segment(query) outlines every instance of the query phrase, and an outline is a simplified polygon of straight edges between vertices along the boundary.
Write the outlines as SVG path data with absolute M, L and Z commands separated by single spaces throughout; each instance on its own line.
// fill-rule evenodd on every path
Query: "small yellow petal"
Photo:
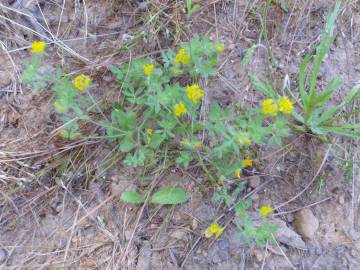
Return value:
M 260 214 L 264 217 L 265 217 L 272 212 L 273 212 L 273 208 L 269 205 L 266 205 L 262 206 L 260 210 Z
M 148 65 L 144 65 L 143 70 L 144 68 L 144 72 L 147 76 L 151 76 L 153 72 L 154 66 L 153 64 L 146 64 Z
M 187 112 L 187 110 L 185 104 L 182 102 L 175 104 L 174 107 L 174 112 L 177 117 L 178 117 Z
M 210 225 L 210 230 L 212 233 L 216 233 L 219 229 L 220 228 L 218 224 L 216 223 L 214 223 Z
M 175 57 L 175 62 L 177 63 L 181 63 L 185 65 L 190 61 L 191 57 L 191 56 L 186 53 L 185 49 L 181 48 L 180 48 L 178 53 Z
M 205 236 L 208 238 L 214 236 L 217 238 L 222 234 L 225 228 L 224 227 L 220 227 L 217 223 L 213 223 L 206 229 L 205 234 Z
M 182 62 L 184 65 L 187 65 L 190 60 L 191 60 L 191 56 L 189 55 L 185 55 L 184 57 L 183 55 Z
M 89 86 L 90 84 L 90 77 L 87 76 L 83 74 L 81 74 L 74 78 L 72 82 L 76 89 L 78 89 L 80 91 Z
M 223 232 L 225 228 L 223 226 L 222 228 L 218 228 L 220 229 L 215 233 L 215 237 L 218 238 Z
M 31 53 L 34 54 L 42 54 L 44 52 L 46 45 L 46 43 L 42 41 L 34 41 L 33 43 L 32 41 L 31 48 Z
M 200 99 L 204 96 L 204 92 L 200 88 L 198 84 L 192 84 L 194 85 L 187 86 L 187 95 L 188 99 L 192 101 L 195 104 L 197 104 Z
M 273 99 L 267 99 L 262 102 L 262 113 L 267 116 L 276 116 L 279 110 L 278 106 L 274 101 Z
M 293 110 L 293 104 L 290 100 L 290 99 L 286 97 L 283 97 L 279 99 L 278 102 L 279 111 L 280 111 L 287 115 L 291 115 Z
M 253 160 L 249 159 L 246 159 L 242 161 L 242 166 L 245 167 L 249 167 L 253 166 Z

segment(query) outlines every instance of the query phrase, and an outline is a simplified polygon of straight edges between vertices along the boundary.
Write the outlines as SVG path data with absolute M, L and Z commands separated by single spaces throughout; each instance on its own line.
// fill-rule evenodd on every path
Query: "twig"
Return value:
M 289 265 L 293 270 L 297 270 L 296 269 L 293 265 L 290 260 L 285 253 L 281 247 L 276 239 L 273 234 L 271 234 L 273 239 L 275 242 L 280 251 L 285 258 Z
M 296 208 L 292 210 L 281 212 L 279 212 L 272 215 L 274 216 L 278 216 L 287 214 L 296 212 L 303 209 L 308 208 L 309 208 L 318 204 L 322 203 L 331 199 L 333 197 L 328 197 L 324 199 L 313 203 L 309 205 L 307 205 L 303 207 Z

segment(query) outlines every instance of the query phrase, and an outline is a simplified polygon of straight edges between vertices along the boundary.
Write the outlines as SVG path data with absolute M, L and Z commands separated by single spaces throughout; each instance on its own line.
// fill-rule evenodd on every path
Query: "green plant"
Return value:
M 246 201 L 240 201 L 235 207 L 235 211 L 237 218 L 235 224 L 240 231 L 237 236 L 240 237 L 250 244 L 253 239 L 257 242 L 260 247 L 264 247 L 266 242 L 273 244 L 274 242 L 273 235 L 278 229 L 277 225 L 272 225 L 269 220 L 265 219 L 265 222 L 264 222 L 258 226 L 255 226 L 250 216 L 248 215 L 247 210 L 251 205 L 251 199 Z
M 198 12 L 196 11 L 200 10 L 200 5 L 197 4 L 193 5 L 193 1 L 191 0 L 186 0 L 186 4 L 187 16 L 190 18 L 191 17 L 193 13 Z
M 123 156 L 123 164 L 134 167 L 143 167 L 143 175 L 155 170 L 159 165 L 168 167 L 173 165 L 199 167 L 208 177 L 212 186 L 222 185 L 227 181 L 237 182 L 244 168 L 253 166 L 254 154 L 251 150 L 252 146 L 276 143 L 281 145 L 283 137 L 288 136 L 290 131 L 288 121 L 293 107 L 287 97 L 280 97 L 276 100 L 264 100 L 262 106 L 245 108 L 234 105 L 224 106 L 218 103 L 211 104 L 207 118 L 203 114 L 201 108 L 202 100 L 206 95 L 202 82 L 216 75 L 216 64 L 225 44 L 210 41 L 208 37 L 202 38 L 195 36 L 188 42 L 182 43 L 177 51 L 167 50 L 160 59 L 139 58 L 111 69 L 119 83 L 119 98 L 111 104 L 100 104 L 91 93 L 92 86 L 89 76 L 81 74 L 72 79 L 57 70 L 55 74 L 41 74 L 38 69 L 39 63 L 34 67 L 26 63 L 24 81 L 32 85 L 44 82 L 38 89 L 48 85 L 55 95 L 54 106 L 58 113 L 61 122 L 60 135 L 70 140 L 82 136 L 82 126 L 87 125 L 96 126 L 95 133 L 100 132 L 106 135 L 93 137 L 106 139 L 114 143 L 116 152 Z M 152 195 L 150 202 L 161 204 L 176 204 L 185 202 L 187 198 L 186 193 L 179 188 L 165 188 Z M 130 203 L 143 203 L 146 197 L 136 192 L 126 192 L 121 195 L 121 199 Z M 248 237 L 261 243 L 264 238 L 264 230 L 260 229 Z M 231 202 L 224 188 L 223 198 L 228 205 L 235 204 L 235 200 Z M 247 222 L 238 227 L 247 230 L 251 223 Z M 32 56 L 40 62 L 43 55 Z M 220 235 L 220 226 L 214 235 Z M 26 76 L 27 72 L 32 72 L 33 76 Z
M 313 57 L 310 50 L 299 67 L 298 82 L 300 97 L 299 105 L 304 114 L 293 113 L 294 118 L 301 123 L 305 128 L 298 125 L 295 128 L 321 136 L 325 136 L 330 133 L 349 137 L 360 138 L 360 124 L 342 124 L 338 122 L 345 116 L 349 116 L 349 114 L 339 114 L 347 105 L 353 102 L 360 97 L 360 89 L 357 85 L 346 95 L 342 103 L 335 106 L 329 106 L 328 104 L 335 90 L 338 89 L 342 82 L 339 76 L 331 79 L 326 88 L 322 91 L 317 90 L 318 78 L 321 65 L 331 46 L 335 37 L 334 33 L 335 23 L 337 17 L 340 11 L 340 2 L 336 2 L 334 11 L 327 16 L 327 20 L 324 32 L 321 37 L 320 44 L 317 46 L 315 55 Z M 261 91 L 267 96 L 276 99 L 279 95 L 269 83 L 261 81 L 253 74 L 252 81 L 256 88 Z M 350 114 L 355 114 L 360 111 L 356 109 Z
M 243 200 L 238 198 L 241 191 L 243 191 L 245 187 L 244 185 L 239 185 L 235 190 L 230 193 L 224 187 L 214 194 L 213 199 L 216 202 L 223 200 L 228 208 L 229 209 L 234 209 L 235 215 L 235 224 L 239 231 L 235 236 L 243 239 L 246 243 L 250 244 L 254 239 L 260 247 L 264 247 L 265 243 L 267 242 L 271 244 L 274 242 L 273 239 L 272 234 L 278 230 L 277 226 L 271 224 L 270 220 L 266 219 L 267 215 L 273 211 L 272 207 L 267 206 L 263 206 L 259 211 L 261 215 L 265 218 L 263 223 L 255 226 L 251 217 L 248 213 L 248 210 L 252 204 L 252 199 Z
M 41 89 L 49 85 L 55 94 L 54 107 L 59 114 L 60 119 L 63 123 L 62 128 L 59 134 L 66 139 L 74 139 L 81 136 L 79 122 L 80 121 L 91 121 L 89 114 L 97 106 L 88 90 L 94 85 L 90 85 L 90 78 L 81 73 L 71 81 L 68 76 L 64 76 L 58 67 L 54 72 L 47 71 L 43 73 L 38 71 L 43 60 L 43 53 L 34 53 L 30 62 L 25 61 L 25 70 L 22 76 L 23 82 L 29 84 L 32 88 L 38 92 Z M 84 89 L 88 96 L 81 95 L 81 93 Z

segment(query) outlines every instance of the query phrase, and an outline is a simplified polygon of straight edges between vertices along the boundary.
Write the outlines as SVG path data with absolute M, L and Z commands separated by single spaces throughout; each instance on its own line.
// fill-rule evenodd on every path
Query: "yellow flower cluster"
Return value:
M 200 99 L 204 96 L 204 93 L 202 89 L 201 90 L 198 84 L 194 84 L 190 86 L 187 86 L 187 95 L 188 99 L 192 101 L 195 104 L 197 104 Z
M 265 217 L 272 212 L 273 212 L 273 208 L 269 205 L 265 205 L 261 207 L 260 210 L 260 214 L 264 217 Z
M 287 115 L 291 114 L 293 110 L 293 104 L 290 100 L 290 99 L 286 97 L 283 97 L 279 99 L 278 98 L 277 103 L 272 99 L 267 99 L 262 102 L 262 113 L 267 116 L 275 116 L 277 115 L 279 111 Z
M 42 54 L 44 52 L 46 45 L 46 43 L 42 41 L 34 41 L 33 43 L 32 41 L 31 48 L 31 53 L 34 54 Z
M 279 111 L 283 112 L 285 114 L 290 115 L 292 112 L 293 108 L 293 104 L 287 97 L 283 97 L 278 100 Z
M 90 85 L 90 77 L 87 76 L 83 74 L 81 74 L 74 78 L 72 82 L 76 89 L 78 89 L 79 91 L 83 91 L 82 90 Z
M 178 117 L 187 112 L 187 110 L 185 104 L 182 102 L 175 104 L 174 107 L 174 112 L 177 117 Z
M 144 68 L 144 72 L 147 76 L 151 76 L 153 72 L 154 66 L 153 64 L 146 64 L 145 66 L 144 64 L 143 70 Z
M 245 167 L 249 167 L 253 166 L 253 160 L 249 159 L 246 159 L 242 161 L 242 166 Z
M 151 128 L 147 128 L 147 134 L 151 136 L 153 133 L 153 129 Z
M 176 54 L 175 58 L 175 62 L 177 63 L 181 63 L 185 65 L 190 61 L 191 57 L 191 56 L 186 53 L 185 49 L 181 48 L 178 53 L 179 54 Z
M 217 223 L 213 223 L 205 230 L 205 234 L 204 232 L 206 238 L 211 238 L 209 237 L 215 236 L 217 238 L 222 234 L 225 228 L 224 227 L 220 227 Z
M 262 102 L 262 112 L 264 115 L 271 116 L 276 116 L 278 112 L 278 106 L 274 101 L 273 99 L 267 99 Z

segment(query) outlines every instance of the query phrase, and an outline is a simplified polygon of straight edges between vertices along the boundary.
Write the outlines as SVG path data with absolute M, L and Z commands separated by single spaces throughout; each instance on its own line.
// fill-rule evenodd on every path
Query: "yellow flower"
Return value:
M 195 104 L 197 104 L 200 99 L 204 96 L 204 93 L 200 88 L 198 84 L 194 84 L 190 86 L 187 86 L 187 95 L 188 99 L 192 101 Z
M 279 111 L 283 112 L 285 114 L 289 115 L 292 113 L 293 107 L 293 103 L 287 97 L 283 97 L 278 100 Z
M 274 103 L 273 99 L 267 99 L 262 102 L 262 112 L 264 115 L 275 116 L 277 115 L 279 109 L 277 104 Z
M 269 213 L 273 212 L 273 208 L 269 205 L 266 205 L 262 206 L 260 210 L 260 214 L 264 217 L 266 217 Z
M 42 41 L 34 41 L 33 43 L 32 41 L 31 48 L 31 53 L 34 54 L 39 54 L 37 53 L 42 54 L 44 52 L 46 45 L 46 43 Z
M 178 53 L 175 57 L 175 62 L 177 63 L 181 63 L 185 65 L 190 61 L 191 57 L 190 55 L 186 54 L 186 53 L 185 49 L 181 48 Z
M 154 134 L 153 133 L 153 129 L 152 128 L 148 128 L 147 130 L 147 134 L 150 135 Z
M 224 48 L 224 44 L 223 43 L 219 43 L 216 48 L 219 54 L 221 54 Z
M 246 159 L 242 161 L 242 166 L 245 167 L 249 167 L 253 166 L 253 160 L 249 159 Z
M 144 68 L 144 72 L 147 76 L 151 76 L 153 72 L 154 66 L 153 64 L 146 64 L 148 65 L 144 65 L 143 70 Z
M 217 238 L 222 234 L 225 228 L 224 227 L 220 227 L 217 223 L 213 223 L 205 230 L 205 234 L 204 232 L 206 238 L 211 238 L 209 237 L 215 236 Z
M 89 86 L 90 82 L 90 77 L 87 76 L 83 74 L 81 74 L 74 78 L 72 82 L 75 87 L 76 88 L 80 91 Z
M 185 104 L 182 102 L 175 104 L 174 107 L 174 111 L 176 116 L 178 117 L 187 112 L 187 110 Z
M 235 177 L 239 179 L 241 178 L 241 169 L 236 169 L 234 172 L 234 177 Z

